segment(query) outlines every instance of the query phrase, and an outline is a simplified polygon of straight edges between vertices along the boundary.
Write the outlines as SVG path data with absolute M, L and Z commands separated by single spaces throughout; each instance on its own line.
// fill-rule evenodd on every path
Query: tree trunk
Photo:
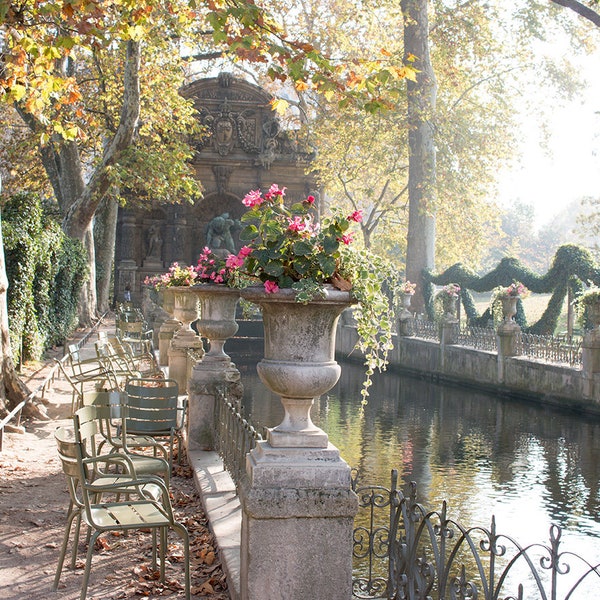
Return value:
M 94 235 L 96 254 L 96 261 L 97 277 L 96 282 L 98 311 L 102 314 L 108 310 L 110 305 L 110 294 L 114 257 L 118 208 L 117 202 L 107 197 L 96 212 L 94 227 Z
M 415 56 L 414 65 L 417 70 L 416 81 L 407 80 L 407 108 L 409 131 L 409 217 L 407 243 L 406 275 L 409 280 L 418 284 L 412 303 L 413 308 L 418 312 L 424 312 L 424 302 L 422 290 L 422 274 L 424 269 L 433 269 L 435 265 L 435 211 L 436 189 L 436 154 L 434 140 L 434 121 L 437 91 L 437 85 L 429 53 L 427 0 L 402 0 L 401 4 L 404 20 L 404 56 L 405 62 Z
M 90 277 L 82 289 L 79 310 L 79 326 L 89 326 L 97 314 L 97 306 L 94 245 L 93 238 L 93 217 L 100 203 L 106 196 L 111 186 L 108 170 L 118 158 L 119 154 L 131 144 L 138 124 L 140 112 L 140 93 L 139 72 L 141 56 L 140 43 L 130 40 L 127 44 L 125 65 L 123 79 L 124 91 L 119 125 L 112 139 L 108 141 L 102 159 L 92 172 L 88 181 L 84 181 L 84 169 L 76 141 L 67 141 L 56 135 L 52 141 L 40 149 L 43 164 L 52 185 L 63 215 L 63 230 L 70 237 L 81 240 L 87 249 L 87 260 Z M 39 126 L 28 114 L 19 111 L 25 122 L 35 131 Z

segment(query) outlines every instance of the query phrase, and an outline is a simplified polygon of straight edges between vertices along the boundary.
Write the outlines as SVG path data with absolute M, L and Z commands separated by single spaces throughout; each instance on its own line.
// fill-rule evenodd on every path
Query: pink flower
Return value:
M 279 290 L 279 286 L 274 282 L 268 280 L 264 282 L 264 288 L 266 293 L 275 293 Z
M 284 196 L 285 196 L 286 187 L 284 187 L 280 189 L 277 184 L 273 183 L 271 186 L 268 193 L 270 196 L 274 196 L 278 195 L 283 197 Z
M 260 205 L 265 201 L 260 190 L 253 190 L 248 192 L 244 198 L 243 197 L 242 203 L 249 208 Z
M 347 218 L 347 220 L 352 221 L 359 223 L 363 220 L 362 210 L 356 210 L 350 214 Z
M 305 202 L 308 204 L 314 204 L 315 200 L 315 198 L 313 195 L 309 195 L 306 199 Z
M 289 218 L 289 223 L 288 230 L 298 232 L 302 231 L 306 229 L 306 222 L 299 216 L 295 216 L 293 220 Z
M 351 244 L 353 241 L 353 236 L 352 232 L 347 234 L 343 235 L 339 238 L 337 238 L 339 242 L 340 241 L 347 245 Z
M 242 266 L 244 261 L 244 258 L 239 255 L 232 255 L 234 254 L 227 256 L 226 262 L 226 266 L 229 268 L 238 268 Z
M 244 246 L 238 251 L 238 256 L 244 258 L 250 255 L 253 251 L 253 249 L 248 246 Z

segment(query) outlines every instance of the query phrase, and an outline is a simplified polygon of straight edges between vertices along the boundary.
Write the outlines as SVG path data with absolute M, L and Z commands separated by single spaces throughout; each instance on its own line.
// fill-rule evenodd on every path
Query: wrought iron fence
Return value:
M 411 333 L 418 338 L 434 340 L 438 341 L 440 337 L 439 326 L 437 323 L 424 319 L 417 318 L 412 320 L 411 329 Z
M 567 364 L 574 367 L 582 366 L 582 344 L 581 339 L 566 337 L 544 336 L 525 333 L 521 333 L 517 342 L 517 351 L 519 355 L 527 356 L 527 357 L 560 364 Z
M 496 333 L 495 329 L 488 327 L 482 327 L 469 326 L 460 328 L 456 342 L 460 345 L 480 350 L 492 352 L 497 352 L 497 346 Z
M 416 484 L 411 484 L 408 496 L 397 488 L 398 476 L 393 470 L 390 489 L 380 486 L 359 486 L 357 478 L 353 477 L 353 487 L 359 498 L 359 515 L 355 521 L 354 540 L 355 577 L 353 581 L 353 598 L 362 599 L 411 600 L 460 600 L 469 598 L 483 600 L 590 600 L 597 597 L 600 586 L 600 564 L 589 562 L 579 555 L 563 549 L 561 545 L 562 529 L 555 525 L 551 525 L 549 542 L 523 546 L 511 537 L 498 534 L 493 516 L 490 529 L 464 526 L 449 517 L 446 501 L 440 511 L 428 511 L 416 501 L 417 493 Z
M 217 390 L 215 406 L 214 423 L 216 433 L 215 448 L 221 457 L 225 467 L 232 477 L 237 486 L 240 482 L 245 471 L 246 454 L 255 446 L 257 441 L 264 439 L 263 434 L 256 429 L 243 415 L 239 401 L 232 401 L 227 398 L 227 392 L 225 386 Z
M 551 363 L 564 364 L 577 368 L 582 365 L 582 343 L 580 338 L 576 338 L 563 336 L 537 335 L 521 332 L 517 337 L 517 355 L 540 360 Z M 476 327 L 467 325 L 460 328 L 455 338 L 457 344 L 475 349 L 492 352 L 497 352 L 496 332 L 494 328 L 488 327 Z M 417 338 L 439 341 L 439 327 L 436 323 L 423 319 L 414 318 L 408 325 L 409 333 Z

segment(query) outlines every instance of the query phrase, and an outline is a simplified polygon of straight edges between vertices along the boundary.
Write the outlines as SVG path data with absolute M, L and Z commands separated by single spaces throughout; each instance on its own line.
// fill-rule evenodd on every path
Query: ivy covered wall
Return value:
M 43 206 L 39 196 L 23 193 L 11 197 L 3 209 L 3 218 L 2 222 L 7 273 L 9 283 L 8 294 L 8 310 L 12 349 L 15 362 L 40 359 L 46 348 L 61 344 L 73 331 L 77 323 L 77 308 L 78 296 L 86 276 L 85 252 L 81 243 L 65 236 L 53 213 Z
M 532 293 L 545 294 L 551 293 L 551 297 L 544 312 L 538 321 L 530 325 L 526 323 L 520 299 L 516 319 L 526 332 L 538 334 L 551 334 L 555 331 L 565 298 L 570 288 L 574 297 L 581 293 L 583 287 L 589 283 L 600 285 L 600 268 L 595 262 L 587 249 L 571 244 L 566 244 L 558 248 L 548 272 L 542 275 L 536 274 L 515 258 L 503 258 L 496 268 L 483 276 L 479 276 L 459 263 L 452 266 L 442 273 L 436 275 L 426 270 L 423 275 L 423 292 L 429 319 L 434 319 L 434 285 L 459 284 L 461 288 L 460 297 L 469 323 L 473 325 L 485 325 L 491 318 L 489 307 L 481 316 L 477 312 L 471 292 L 482 292 L 491 291 L 500 286 L 508 286 L 514 281 L 521 281 Z

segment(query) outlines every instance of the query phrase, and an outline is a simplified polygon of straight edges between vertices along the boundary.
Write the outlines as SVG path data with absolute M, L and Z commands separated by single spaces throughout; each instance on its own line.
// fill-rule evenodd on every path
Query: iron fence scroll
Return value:
M 574 553 L 561 548 L 562 529 L 552 524 L 548 543 L 520 545 L 514 538 L 497 533 L 494 516 L 489 529 L 482 527 L 466 527 L 449 517 L 447 503 L 443 501 L 441 511 L 429 511 L 417 502 L 417 485 L 412 483 L 406 496 L 397 487 L 397 472 L 393 470 L 390 489 L 379 486 L 358 487 L 357 477 L 353 477 L 353 488 L 359 497 L 361 510 L 355 523 L 354 540 L 355 577 L 353 581 L 353 597 L 359 599 L 414 600 L 576 600 L 596 598 L 600 583 L 600 564 L 590 562 Z

